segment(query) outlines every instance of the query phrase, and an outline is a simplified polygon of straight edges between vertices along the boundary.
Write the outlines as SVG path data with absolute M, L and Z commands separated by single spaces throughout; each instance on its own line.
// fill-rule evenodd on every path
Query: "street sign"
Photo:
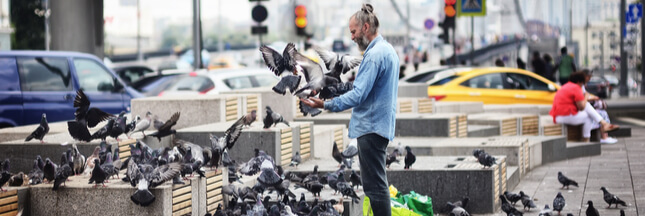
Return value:
M 636 3 L 629 5 L 625 15 L 626 21 L 626 23 L 637 23 L 639 18 L 643 17 L 642 16 L 642 12 L 643 8 L 642 9 L 642 4 Z
M 251 34 L 253 35 L 262 34 L 266 34 L 268 33 L 268 29 L 267 26 L 252 26 L 251 29 Z
M 486 0 L 457 0 L 457 15 L 460 16 L 485 16 L 486 14 Z
M 262 5 L 258 4 L 259 5 L 254 6 L 252 10 L 252 17 L 254 21 L 259 22 L 263 22 L 268 16 L 268 12 L 266 8 Z
M 428 18 L 428 19 L 425 20 L 424 25 L 425 29 L 430 30 L 434 27 L 434 22 L 433 20 Z

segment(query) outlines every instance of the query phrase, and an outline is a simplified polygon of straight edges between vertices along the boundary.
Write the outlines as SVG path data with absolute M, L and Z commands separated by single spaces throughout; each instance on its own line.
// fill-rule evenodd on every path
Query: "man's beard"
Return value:
M 368 47 L 370 42 L 364 34 L 362 36 L 355 39 L 354 42 L 357 44 L 360 51 L 365 51 L 367 47 Z

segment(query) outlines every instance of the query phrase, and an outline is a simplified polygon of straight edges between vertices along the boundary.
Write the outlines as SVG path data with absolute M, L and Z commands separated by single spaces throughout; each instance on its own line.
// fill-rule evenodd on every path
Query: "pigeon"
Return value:
M 345 82 L 343 83 L 339 83 L 331 85 L 326 86 L 322 88 L 319 94 L 319 98 L 325 100 L 334 98 L 344 94 L 352 90 L 353 90 L 353 82 Z
M 329 75 L 336 78 L 340 81 L 340 75 L 346 73 L 350 70 L 360 65 L 361 61 L 362 61 L 362 57 L 358 57 L 346 55 L 341 55 L 317 46 L 313 46 L 314 49 L 324 62 L 326 67 L 329 71 Z
M 94 161 L 95 165 L 91 173 L 91 175 L 88 183 L 90 184 L 95 183 L 94 187 L 98 186 L 98 184 L 102 184 L 104 188 L 105 187 L 106 187 L 104 183 L 109 177 L 109 173 L 107 173 L 99 163 L 100 163 L 98 158 L 94 159 Z
M 359 186 L 362 186 L 362 183 L 361 176 L 357 174 L 355 170 L 352 170 L 350 176 L 350 182 L 352 183 L 352 187 L 356 187 L 357 191 Z
M 354 203 L 359 203 L 360 198 L 358 197 L 352 187 L 349 183 L 345 181 L 344 174 L 345 173 L 341 172 L 338 175 L 338 180 L 336 184 L 338 191 L 340 191 L 343 196 L 346 196 L 351 197 Z
M 131 186 L 136 187 L 140 178 L 141 173 L 139 167 L 134 160 L 127 160 L 127 166 L 126 173 L 126 177 L 124 177 L 123 181 L 129 182 L 131 185 Z
M 273 112 L 271 108 L 268 106 L 266 106 L 266 115 L 263 121 L 264 125 L 263 128 L 266 129 L 272 126 L 274 126 L 278 124 L 279 123 L 283 123 L 288 126 L 289 126 L 288 122 L 284 120 L 284 119 L 279 113 Z
M 153 169 L 152 166 L 148 166 L 144 167 L 141 171 L 142 175 L 139 175 L 139 180 L 137 190 L 130 198 L 135 204 L 143 206 L 147 206 L 153 203 L 156 197 L 148 190 L 162 184 L 167 181 L 172 179 L 179 174 L 181 167 L 180 163 L 170 163 L 165 165 L 161 165 Z
M 262 171 L 259 177 L 257 177 L 258 182 L 262 184 L 263 186 L 268 187 L 274 187 L 280 185 L 282 182 L 284 180 L 279 177 L 281 176 L 277 174 L 271 161 L 268 160 L 264 160 L 261 165 L 260 167 Z
M 225 132 L 224 136 L 220 138 L 219 143 L 221 145 L 225 144 L 226 149 L 232 149 L 237 140 L 240 136 L 246 118 L 245 115 L 232 124 Z
M 256 110 L 252 110 L 251 112 L 243 116 L 242 119 L 243 119 L 242 122 L 244 126 L 249 126 L 249 128 L 251 124 L 256 121 L 257 116 L 256 112 L 257 112 Z
M 162 126 L 166 123 L 164 122 L 159 120 L 158 116 L 156 115 L 154 115 L 153 118 L 153 122 L 152 122 L 154 129 L 158 130 Z
M 558 192 L 558 193 L 553 201 L 553 210 L 558 212 L 558 215 L 560 215 L 561 211 L 562 211 L 566 203 L 564 198 L 561 193 L 562 192 Z
M 57 190 L 60 186 L 62 184 L 64 185 L 70 175 L 74 175 L 72 169 L 67 162 L 66 160 L 64 164 L 63 162 L 60 167 L 58 169 L 55 174 L 54 182 L 52 190 Z
M 101 147 L 100 146 L 96 146 L 92 154 L 93 155 L 88 156 L 85 162 L 85 166 L 84 171 L 86 172 L 90 172 L 94 167 L 95 166 L 94 159 L 99 159 L 99 155 L 101 150 Z M 99 163 L 95 165 L 99 165 L 101 163 Z
M 343 157 L 339 150 L 336 142 L 335 141 L 333 142 L 332 157 L 339 163 L 339 167 L 341 163 L 342 164 Z
M 620 212 L 620 216 L 625 216 L 625 213 L 623 209 L 621 209 Z
M 171 129 L 177 122 L 180 116 L 180 112 L 175 112 L 171 117 L 171 118 L 158 128 L 158 130 L 149 135 L 157 138 L 160 143 L 161 139 L 161 138 L 176 133 L 176 129 Z
M 112 128 L 111 128 L 109 132 L 109 136 L 114 138 L 118 141 L 119 141 L 118 137 L 126 131 L 127 123 L 126 125 L 127 118 L 125 115 L 125 111 L 121 111 L 117 118 L 114 120 L 114 124 Z
M 111 154 L 112 150 L 112 145 L 108 145 L 107 142 L 103 141 L 99 144 L 100 149 L 99 153 L 98 156 L 99 154 L 100 163 L 101 165 L 105 163 L 106 161 L 107 153 L 110 152 Z
M 457 207 L 466 208 L 467 205 L 470 199 L 467 197 L 465 197 L 461 200 L 457 201 L 453 203 L 451 202 L 447 202 L 448 211 L 454 207 Z
M 399 153 L 398 149 L 394 149 L 392 153 L 388 155 L 387 154 L 386 161 L 386 167 L 389 168 L 390 166 L 390 164 L 395 163 L 393 162 L 399 163 L 399 159 L 398 161 L 397 157 Z
M 45 163 L 42 159 L 42 158 L 39 154 L 38 156 L 37 154 L 36 159 L 38 163 L 38 167 L 42 170 L 44 169 Z
M 105 112 L 98 108 L 90 108 L 90 102 L 89 98 L 85 95 L 83 91 L 79 89 L 76 96 L 74 101 L 73 106 L 77 108 L 75 112 L 75 120 L 66 122 L 68 123 L 68 131 L 71 136 L 76 140 L 89 142 L 91 141 L 91 137 L 89 133 L 88 127 L 93 128 L 99 123 L 106 120 L 113 118 L 113 115 Z
M 285 95 L 287 89 L 292 93 L 296 91 L 301 81 L 302 76 L 292 75 L 288 74 L 290 75 L 286 75 L 282 76 L 280 80 L 272 89 L 275 92 L 282 95 Z
M 608 205 L 608 208 L 610 208 L 612 204 L 616 204 L 616 208 L 618 208 L 618 204 L 619 204 L 623 206 L 627 206 L 625 202 L 615 195 L 607 191 L 607 190 L 604 186 L 600 188 L 603 192 L 603 198 Z
M 43 169 L 44 179 L 51 183 L 52 182 L 54 181 L 55 173 L 56 175 L 57 166 L 48 158 L 46 158 L 45 161 L 45 165 Z
M 8 182 L 8 185 L 11 186 L 17 187 L 18 186 L 22 186 L 24 182 L 24 176 L 25 176 L 23 172 L 18 172 L 20 173 L 11 176 Z
M 266 65 L 276 76 L 280 76 L 284 73 L 290 73 L 294 75 L 297 75 L 296 63 L 289 53 L 295 50 L 295 44 L 289 42 L 284 49 L 282 54 L 271 48 L 265 45 L 261 46 L 259 49 Z M 274 87 L 273 90 L 278 93 L 284 94 L 285 88 L 278 88 Z M 294 86 L 292 86 L 291 90 L 295 90 L 299 82 Z
M 221 187 L 221 193 L 228 196 L 232 196 L 236 198 L 240 197 L 239 196 L 237 192 L 236 188 L 234 184 L 229 184 Z
M 225 150 L 222 153 L 222 159 L 221 157 L 222 166 L 227 167 L 233 167 L 235 165 L 235 161 L 231 160 L 231 158 L 229 156 L 227 149 L 223 149 Z
M 34 160 L 34 164 L 32 170 L 28 173 L 29 183 L 30 185 L 34 185 L 41 184 L 43 180 L 43 176 L 44 176 L 43 172 L 39 166 L 38 163 L 38 159 Z
M 317 116 L 319 114 L 323 112 L 319 109 L 310 107 L 311 106 L 306 105 L 303 101 L 299 101 L 299 106 L 298 106 L 300 111 L 303 115 L 304 116 L 311 115 L 311 117 Z
M 78 175 L 83 173 L 85 168 L 86 159 L 85 156 L 80 153 L 76 144 L 73 144 L 72 146 L 73 152 L 72 157 L 73 155 L 73 169 L 74 175 Z
M 291 49 L 293 50 L 289 50 L 289 55 L 296 61 L 297 65 L 301 67 L 304 76 L 307 83 L 301 88 L 295 91 L 294 94 L 301 98 L 306 98 L 310 96 L 316 95 L 324 86 L 330 85 L 334 85 L 340 82 L 341 80 L 331 75 L 325 75 L 322 68 L 319 64 L 307 57 L 300 53 L 295 49 Z
M 12 175 L 11 175 L 9 171 L 10 163 L 9 159 L 5 159 L 2 163 L 0 169 L 0 191 L 7 191 L 4 189 L 2 189 L 2 186 L 9 181 Z
M 211 142 L 211 147 L 212 157 L 210 161 L 210 168 L 215 167 L 216 171 L 219 166 L 219 164 L 221 160 L 222 151 L 224 147 L 221 145 L 224 144 L 219 142 L 219 138 L 213 135 L 214 134 L 209 134 L 209 139 Z
M 523 205 L 523 209 L 526 209 L 528 207 L 529 212 L 531 208 L 537 208 L 537 207 L 534 203 L 532 199 L 522 191 L 520 191 L 521 201 Z
M 408 169 L 410 168 L 412 164 L 414 164 L 416 160 L 416 156 L 412 153 L 411 148 L 408 146 L 405 147 L 406 152 L 405 159 L 404 157 L 404 162 L 405 164 L 404 169 Z
M 150 116 L 152 115 L 151 112 L 147 112 L 144 119 L 139 120 L 137 117 L 137 119 L 135 128 L 131 131 L 129 135 L 130 135 L 137 132 L 142 132 L 143 135 L 146 136 L 145 134 L 145 130 L 146 130 L 150 127 L 151 123 L 151 118 Z
M 586 216 L 598 216 L 600 215 L 598 210 L 593 206 L 593 202 L 590 200 L 588 200 L 588 208 L 586 210 Z
M 90 140 L 99 139 L 106 141 L 106 139 L 110 134 L 115 124 L 115 119 L 113 118 L 114 119 L 109 119 L 107 123 L 101 128 L 97 131 L 92 134 L 90 138 Z
M 537 215 L 540 216 L 552 216 L 552 211 L 549 207 L 549 205 L 545 205 L 544 209 L 540 211 L 541 212 Z
M 321 183 L 323 183 L 324 184 L 326 180 L 326 182 L 330 187 L 330 188 L 334 190 L 334 194 L 336 194 L 338 190 L 337 186 L 338 180 L 338 174 L 333 172 L 329 172 L 331 173 L 328 173 L 321 178 Z
M 343 151 L 342 153 L 341 153 L 344 158 L 350 158 L 356 156 L 358 153 L 358 151 L 356 139 L 352 140 Z
M 570 179 L 562 174 L 562 172 L 558 172 L 558 181 L 563 185 L 562 188 L 567 187 L 567 189 L 569 189 L 569 185 L 572 185 L 578 187 L 578 183 L 575 181 Z
M 119 177 L 119 171 L 122 170 L 123 166 L 123 162 L 121 160 L 119 155 L 119 151 L 115 151 L 113 155 L 112 162 L 114 167 L 115 173 L 117 176 L 118 179 Z
M 25 141 L 29 141 L 34 138 L 40 140 L 41 143 L 44 143 L 43 139 L 45 135 L 49 132 L 49 128 L 45 113 L 43 113 L 42 116 L 41 121 L 39 125 L 25 140 Z
M 138 115 L 136 115 L 136 116 L 131 122 L 126 125 L 124 133 L 128 138 L 129 139 L 130 139 L 130 135 L 131 133 L 136 127 L 137 122 L 141 120 L 141 117 Z
M 482 168 L 490 167 L 495 164 L 496 164 L 496 158 L 493 157 L 484 151 L 480 149 L 477 149 L 473 150 L 473 155 L 477 158 L 479 163 L 485 167 Z
M 519 211 L 509 203 L 503 195 L 499 195 L 499 197 L 502 203 L 501 206 L 502 211 L 504 211 L 507 215 L 509 214 L 513 214 Z
M 292 156 L 290 165 L 288 166 L 293 166 L 297 167 L 302 161 L 302 159 L 298 151 L 297 150 L 293 156 Z
M 518 194 L 506 191 L 505 190 L 504 195 L 509 202 L 513 205 L 515 205 L 515 203 L 521 200 L 522 196 Z

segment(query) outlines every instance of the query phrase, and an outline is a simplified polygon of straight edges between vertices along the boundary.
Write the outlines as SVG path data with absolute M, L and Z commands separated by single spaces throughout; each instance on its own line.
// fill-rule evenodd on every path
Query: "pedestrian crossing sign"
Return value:
M 486 14 L 486 0 L 457 0 L 457 16 L 485 16 Z

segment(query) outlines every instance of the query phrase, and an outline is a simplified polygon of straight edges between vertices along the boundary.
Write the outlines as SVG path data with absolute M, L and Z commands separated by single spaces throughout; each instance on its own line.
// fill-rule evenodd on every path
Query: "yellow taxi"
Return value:
M 428 96 L 438 101 L 480 101 L 486 104 L 552 104 L 556 92 L 560 86 L 532 72 L 520 69 L 501 67 L 492 67 L 488 68 L 457 68 L 441 71 L 435 74 L 432 79 L 428 81 Z

